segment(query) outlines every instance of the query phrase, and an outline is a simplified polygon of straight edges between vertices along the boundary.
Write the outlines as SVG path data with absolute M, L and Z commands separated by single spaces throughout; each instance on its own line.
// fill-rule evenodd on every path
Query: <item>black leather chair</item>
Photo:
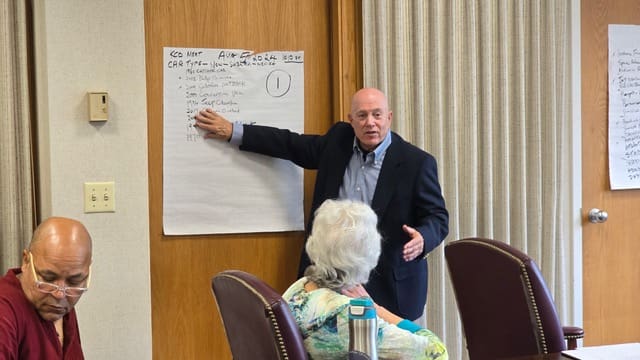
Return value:
M 239 270 L 228 270 L 217 274 L 212 279 L 212 291 L 217 303 L 234 360 L 253 360 L 257 359 L 266 360 L 304 360 L 308 359 L 307 353 L 304 347 L 302 336 L 287 304 L 278 292 L 260 279 L 253 275 Z
M 470 359 L 475 360 L 493 360 L 503 358 L 558 352 L 567 349 L 567 340 L 571 349 L 575 348 L 577 339 L 582 338 L 584 333 L 580 327 L 562 327 L 559 320 L 553 300 L 538 267 L 532 258 L 504 242 L 479 238 L 468 238 L 449 243 L 445 247 L 445 255 L 463 327 Z

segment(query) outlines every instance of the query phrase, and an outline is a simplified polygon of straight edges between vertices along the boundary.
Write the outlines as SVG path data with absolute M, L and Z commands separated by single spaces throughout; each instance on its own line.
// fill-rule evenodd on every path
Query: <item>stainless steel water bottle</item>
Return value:
M 377 360 L 377 321 L 376 312 L 371 298 L 365 297 L 350 299 L 349 314 L 349 360 Z

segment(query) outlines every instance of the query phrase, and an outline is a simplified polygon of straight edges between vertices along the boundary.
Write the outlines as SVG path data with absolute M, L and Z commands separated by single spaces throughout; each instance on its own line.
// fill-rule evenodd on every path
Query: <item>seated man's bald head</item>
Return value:
M 43 252 L 48 253 L 58 251 L 68 251 L 76 253 L 80 256 L 87 256 L 90 260 L 92 249 L 92 241 L 89 232 L 83 224 L 76 220 L 63 217 L 50 217 L 41 223 L 35 231 L 30 243 L 29 248 L 32 252 Z

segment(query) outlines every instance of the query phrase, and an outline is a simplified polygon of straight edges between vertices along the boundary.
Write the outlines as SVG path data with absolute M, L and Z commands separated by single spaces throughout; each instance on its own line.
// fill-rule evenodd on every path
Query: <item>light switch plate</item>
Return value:
M 84 185 L 84 213 L 107 212 L 115 212 L 115 186 L 114 182 L 86 182 Z

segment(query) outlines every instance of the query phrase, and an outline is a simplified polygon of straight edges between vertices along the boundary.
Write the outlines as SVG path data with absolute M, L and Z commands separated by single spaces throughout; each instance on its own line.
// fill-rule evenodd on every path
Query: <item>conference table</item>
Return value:
M 558 353 L 546 354 L 530 355 L 517 357 L 513 357 L 502 359 L 500 360 L 567 360 L 572 359 L 572 358 L 562 355 L 559 351 Z
M 601 345 L 597 346 L 583 347 L 569 351 L 572 356 L 564 355 L 560 352 L 548 354 L 531 355 L 506 358 L 500 360 L 566 360 L 579 358 L 580 359 L 640 359 L 640 343 L 622 343 L 624 344 Z

